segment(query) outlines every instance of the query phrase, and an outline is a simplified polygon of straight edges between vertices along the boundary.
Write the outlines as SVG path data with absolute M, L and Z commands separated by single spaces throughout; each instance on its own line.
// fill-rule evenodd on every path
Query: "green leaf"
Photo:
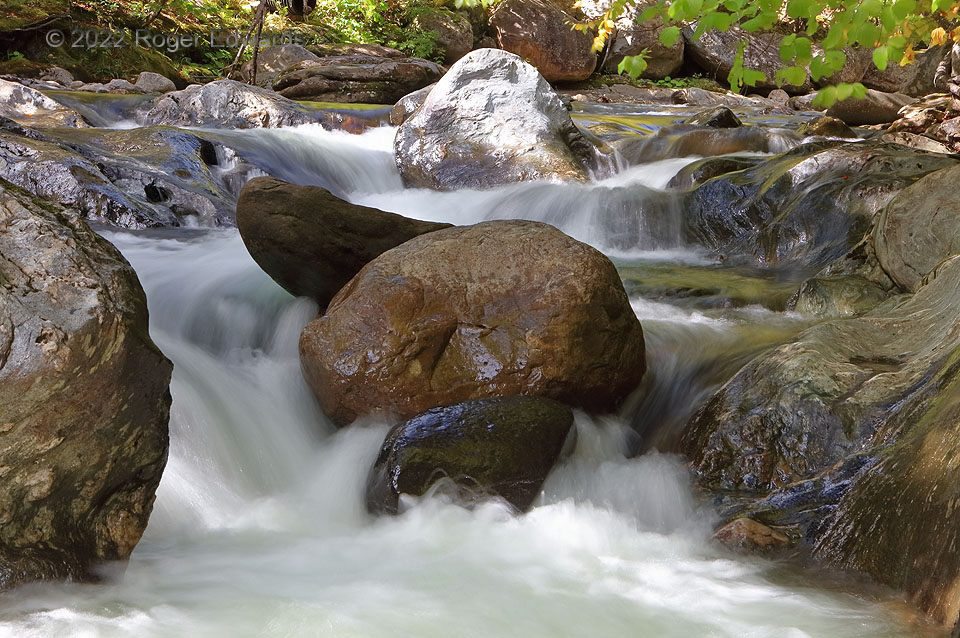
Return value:
M 826 49 L 834 49 L 843 46 L 845 38 L 842 26 L 835 24 L 830 27 L 827 35 L 822 42 L 822 46 Z
M 787 5 L 787 14 L 790 18 L 795 19 L 806 17 L 809 15 L 810 9 L 810 0 L 790 0 Z
M 812 41 L 806 38 L 801 37 L 796 39 L 795 46 L 796 55 L 798 64 L 809 64 L 812 56 Z
M 797 86 L 802 86 L 806 80 L 807 76 L 806 69 L 800 66 L 792 66 L 779 70 L 777 73 L 777 81 L 779 85 L 786 84 Z
M 887 46 L 883 45 L 873 50 L 873 62 L 878 69 L 882 71 L 887 68 L 889 51 Z
M 625 56 L 618 66 L 618 74 L 627 73 L 633 79 L 637 79 L 647 68 L 646 56 L 642 54 L 634 56 Z
M 856 98 L 861 99 L 865 98 L 867 94 L 867 89 L 862 83 L 858 82 L 852 84 L 852 96 Z
M 848 83 L 841 83 L 836 86 L 836 93 L 838 101 L 846 100 L 848 98 L 852 96 L 853 90 L 853 85 Z
M 794 43 L 796 39 L 796 34 L 791 34 L 784 37 L 781 41 L 779 48 L 779 54 L 780 58 L 783 62 L 788 63 L 792 61 L 796 55 Z
M 812 103 L 814 107 L 821 108 L 828 108 L 834 104 L 837 100 L 837 89 L 833 86 L 829 86 L 819 90 Z
M 743 83 L 749 86 L 756 86 L 757 83 L 766 80 L 766 75 L 762 72 L 750 69 L 744 69 L 743 76 Z
M 855 28 L 855 34 L 853 39 L 866 47 L 873 47 L 880 38 L 880 30 L 878 26 L 870 22 L 864 22 L 864 23 Z
M 916 8 L 916 0 L 896 0 L 892 8 L 893 13 L 897 20 L 900 21 L 904 20 L 909 14 L 913 13 Z
M 660 33 L 659 40 L 662 45 L 669 48 L 673 46 L 678 40 L 681 34 L 680 28 L 676 26 L 671 26 L 666 28 Z

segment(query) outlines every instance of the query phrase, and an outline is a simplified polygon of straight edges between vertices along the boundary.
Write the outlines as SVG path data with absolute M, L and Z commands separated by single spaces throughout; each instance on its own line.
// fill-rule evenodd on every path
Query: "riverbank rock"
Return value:
M 957 621 L 960 605 L 955 593 L 960 583 L 960 561 L 954 549 L 960 541 L 960 513 L 953 505 L 960 496 L 960 450 L 956 444 L 960 439 L 960 348 L 954 339 L 939 354 L 939 365 L 930 370 L 930 375 L 882 420 L 875 441 L 897 441 L 876 454 L 876 460 L 854 477 L 852 486 L 846 491 L 823 525 L 823 531 L 815 541 L 815 556 L 832 565 L 868 574 L 879 582 L 906 592 L 912 601 L 939 622 L 952 627 Z M 953 257 L 931 274 L 932 279 L 916 296 L 935 286 L 937 295 L 948 298 L 953 307 L 953 331 L 957 332 L 956 314 L 960 308 L 960 257 Z
M 484 188 L 523 181 L 543 179 L 586 180 L 588 171 L 597 165 L 598 149 L 577 130 L 559 97 L 535 69 L 512 53 L 491 49 L 479 49 L 462 58 L 436 85 L 418 110 L 398 128 L 394 144 L 398 168 L 407 186 L 445 190 L 464 188 Z
M 357 55 L 347 56 L 328 56 L 302 62 L 286 70 L 276 78 L 272 88 L 283 96 L 292 99 L 325 102 L 392 104 L 407 94 L 435 82 L 442 74 L 441 68 L 433 62 L 419 58 L 390 58 Z
M 371 261 L 333 299 L 326 314 L 309 323 L 301 335 L 300 350 L 305 376 L 331 421 L 344 426 L 365 413 L 383 412 L 406 419 L 432 408 L 478 398 L 518 395 L 542 395 L 592 410 L 611 410 L 637 386 L 645 368 L 643 334 L 613 263 L 599 252 L 546 224 L 524 221 L 498 221 L 437 231 L 411 240 Z
M 451 406 L 431 409 L 393 428 L 387 436 L 368 479 L 366 495 L 368 509 L 374 513 L 397 513 L 401 493 L 420 497 L 439 481 L 447 481 L 473 499 L 498 495 L 520 511 L 527 510 L 536 498 L 546 477 L 563 452 L 572 450 L 575 434 L 573 414 L 570 408 L 556 401 L 536 396 L 515 396 L 469 401 Z
M 232 80 L 219 80 L 203 85 L 192 85 L 183 90 L 165 94 L 150 103 L 143 109 L 138 118 L 142 125 L 206 127 L 230 129 L 273 128 L 318 122 L 321 116 L 298 104 L 271 91 Z
M 740 517 L 726 524 L 714 532 L 714 538 L 726 546 L 737 551 L 766 552 L 784 548 L 790 546 L 790 540 L 786 535 L 768 526 L 747 517 Z
M 730 173 L 708 180 L 689 193 L 683 203 L 685 231 L 689 240 L 714 250 L 728 258 L 747 259 L 764 266 L 793 264 L 817 268 L 824 267 L 850 251 L 873 226 L 878 214 L 896 193 L 927 174 L 956 164 L 956 160 L 941 154 L 924 152 L 899 145 L 870 142 L 817 141 L 803 144 L 756 167 Z
M 960 178 L 960 164 L 927 175 L 912 185 L 899 192 L 885 209 L 877 229 L 875 245 L 880 265 L 904 291 L 916 292 L 930 272 L 943 260 L 960 252 L 960 208 L 957 204 L 957 185 Z
M 292 295 L 314 298 L 322 307 L 326 307 L 337 292 L 370 261 L 384 252 L 422 234 L 450 227 L 446 224 L 420 221 L 347 202 L 318 187 L 293 185 L 270 177 L 260 177 L 247 182 L 242 191 L 237 206 L 237 225 L 246 247 L 260 267 Z
M 265 88 L 271 88 L 275 80 L 279 74 L 299 63 L 310 60 L 319 60 L 318 56 L 299 44 L 287 43 L 266 48 L 258 52 L 256 83 L 253 82 L 253 62 L 252 58 L 246 61 L 240 68 L 241 78 L 252 84 Z
M 0 176 L 39 197 L 77 210 L 88 220 L 129 228 L 188 225 L 197 222 L 215 225 L 232 222 L 234 197 L 223 188 L 210 172 L 217 161 L 214 146 L 189 132 L 167 128 L 113 129 L 48 129 L 43 133 L 26 129 L 17 130 L 8 128 L 0 131 Z
M 722 128 L 693 124 L 680 124 L 661 128 L 652 135 L 626 137 L 610 143 L 630 165 L 665 159 L 698 155 L 712 156 L 746 152 L 781 153 L 798 146 L 803 139 L 793 131 L 753 126 Z M 720 163 L 725 160 L 712 157 L 709 161 Z M 726 107 L 714 107 L 722 110 Z
M 823 322 L 803 332 L 794 341 L 760 355 L 741 370 L 694 416 L 683 437 L 682 448 L 690 456 L 704 486 L 759 493 L 822 473 L 846 458 L 897 439 L 901 429 L 896 416 L 912 398 L 937 395 L 938 377 L 957 366 L 952 361 L 960 350 L 960 259 L 947 268 L 914 295 L 904 299 L 891 299 L 861 317 Z
M 903 94 L 893 93 L 885 93 L 868 88 L 865 98 L 850 98 L 837 102 L 826 110 L 826 115 L 842 120 L 846 124 L 853 126 L 868 125 L 889 123 L 898 119 L 900 110 L 907 105 L 915 101 L 915 98 Z
M 743 125 L 740 119 L 728 108 L 724 106 L 717 106 L 712 108 L 702 111 L 684 120 L 684 123 L 695 126 L 717 128 L 737 128 Z
M 779 47 L 782 36 L 776 33 L 756 32 L 748 32 L 734 25 L 726 31 L 710 30 L 703 33 L 698 39 L 694 37 L 696 23 L 683 28 L 682 33 L 685 45 L 686 56 L 702 69 L 710 76 L 720 81 L 725 81 L 734 64 L 739 46 L 742 42 L 746 43 L 743 62 L 745 68 L 757 70 L 765 74 L 766 79 L 757 82 L 756 88 L 765 90 L 782 88 L 793 94 L 808 93 L 812 87 L 809 74 L 805 76 L 804 82 L 800 85 L 785 84 L 781 87 L 776 84 L 776 72 L 789 66 L 781 61 L 779 54 Z
M 435 43 L 444 50 L 443 64 L 449 65 L 454 63 L 474 48 L 474 35 L 473 28 L 469 19 L 461 13 L 435 7 L 416 8 L 409 11 L 414 14 L 411 23 L 411 27 L 422 32 L 435 32 Z
M 144 532 L 167 456 L 170 364 L 148 337 L 146 300 L 133 270 L 113 246 L 92 232 L 74 211 L 32 201 L 25 193 L 0 181 L 0 362 L 0 428 L 4 439 L 0 467 L 0 588 L 37 580 L 92 580 L 100 563 L 127 559 Z
M 391 110 L 389 118 L 391 126 L 399 126 L 405 122 L 423 103 L 436 84 L 432 84 L 409 94 L 400 99 Z
M 858 136 L 848 125 L 838 118 L 824 115 L 801 125 L 798 129 L 799 134 L 805 136 L 815 136 L 839 138 L 856 139 Z
M 176 91 L 176 84 L 170 79 L 164 76 L 154 72 L 144 71 L 139 74 L 135 83 L 137 88 L 146 93 L 166 93 Z
M 594 34 L 571 29 L 577 21 L 556 4 L 546 0 L 505 0 L 497 6 L 490 19 L 490 25 L 495 32 L 500 48 L 516 55 L 532 64 L 548 82 L 553 82 L 586 80 L 593 72 L 597 64 L 597 55 L 591 51 Z
M 89 125 L 80 114 L 49 98 L 38 90 L 30 88 L 18 83 L 0 79 L 0 117 L 5 117 L 24 125 L 36 127 L 85 127 Z

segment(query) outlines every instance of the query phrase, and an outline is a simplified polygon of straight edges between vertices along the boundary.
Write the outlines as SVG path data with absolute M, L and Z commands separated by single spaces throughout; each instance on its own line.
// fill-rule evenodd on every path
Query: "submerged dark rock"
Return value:
M 334 297 L 325 314 L 308 324 L 301 335 L 300 352 L 305 375 L 326 414 L 338 425 L 346 425 L 362 414 L 381 412 L 407 419 L 428 409 L 471 399 L 524 394 L 546 396 L 597 411 L 614 409 L 638 384 L 645 369 L 643 334 L 613 263 L 601 253 L 546 224 L 519 220 L 490 222 L 441 230 L 411 240 L 371 261 Z
M 38 201 L 5 182 L 0 182 L 0 337 L 0 428 L 4 443 L 0 456 L 0 589 L 35 580 L 92 580 L 98 564 L 127 559 L 144 531 L 167 456 L 170 364 L 148 337 L 146 301 L 134 271 L 111 244 L 94 234 L 74 211 Z
M 237 225 L 247 249 L 260 267 L 292 295 L 312 297 L 324 308 L 339 290 L 369 262 L 384 252 L 422 234 L 450 227 L 446 224 L 420 221 L 347 202 L 318 187 L 293 185 L 270 177 L 254 178 L 243 187 L 237 206 Z
M 575 434 L 573 414 L 570 408 L 556 401 L 536 396 L 516 396 L 470 401 L 429 410 L 393 428 L 387 436 L 368 478 L 366 496 L 368 510 L 375 513 L 397 513 L 400 494 L 421 496 L 440 480 L 448 480 L 469 498 L 500 496 L 520 511 L 528 509 L 538 494 L 547 475 L 565 450 L 572 450 Z
M 686 119 L 684 123 L 691 125 L 715 128 L 736 128 L 742 126 L 741 120 L 737 117 L 735 113 L 725 106 L 718 106 L 708 109 Z

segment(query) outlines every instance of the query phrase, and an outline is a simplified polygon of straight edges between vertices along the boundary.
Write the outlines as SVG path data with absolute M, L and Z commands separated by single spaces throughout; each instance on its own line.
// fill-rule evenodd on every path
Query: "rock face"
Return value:
M 597 56 L 591 50 L 594 35 L 572 29 L 575 19 L 549 0 L 504 0 L 497 7 L 490 19 L 490 25 L 495 31 L 500 48 L 515 54 L 534 65 L 543 77 L 550 82 L 584 80 L 592 74 L 597 65 Z
M 233 129 L 272 128 L 317 122 L 320 116 L 302 106 L 271 91 L 230 80 L 219 80 L 203 85 L 193 85 L 181 91 L 167 93 L 148 105 L 138 119 L 144 125 L 187 126 Z
M 402 124 L 422 105 L 436 84 L 432 84 L 409 94 L 400 99 L 394 106 L 390 113 L 390 124 L 394 126 L 398 126 Z
M 436 8 L 418 9 L 410 25 L 415 29 L 423 32 L 433 32 L 436 36 L 435 42 L 444 49 L 444 64 L 449 65 L 454 63 L 473 49 L 474 35 L 470 20 L 462 14 L 455 12 Z
M 918 289 L 927 275 L 943 260 L 960 252 L 960 209 L 957 205 L 957 185 L 960 178 L 960 166 L 953 166 L 930 174 L 899 193 L 885 209 L 877 230 L 876 245 L 880 265 L 903 290 L 913 292 Z
M 258 53 L 257 75 L 255 85 L 265 88 L 271 88 L 276 77 L 285 70 L 302 62 L 310 60 L 318 60 L 319 57 L 302 46 L 295 44 L 284 44 L 266 48 Z M 251 59 L 242 65 L 241 70 L 244 78 L 253 84 L 253 60 Z
M 571 449 L 574 435 L 572 410 L 561 403 L 538 396 L 515 396 L 503 398 L 482 399 L 429 410 L 393 428 L 386 438 L 367 482 L 367 507 L 373 513 L 396 513 L 400 494 L 423 495 L 440 479 L 446 479 L 472 496 L 501 496 L 521 512 L 529 508 L 539 492 L 545 478 L 565 449 Z
M 851 455 L 892 440 L 899 434 L 894 416 L 911 397 L 933 396 L 939 382 L 935 379 L 956 364 L 949 362 L 960 350 L 960 275 L 960 259 L 947 268 L 942 267 L 938 276 L 907 300 L 890 300 L 861 317 L 824 322 L 800 334 L 794 341 L 766 353 L 749 363 L 700 410 L 687 429 L 683 444 L 705 484 L 731 489 L 761 492 L 818 474 Z
M 325 314 L 308 324 L 301 337 L 300 350 L 305 376 L 329 418 L 343 426 L 364 413 L 383 412 L 407 419 L 431 408 L 478 398 L 519 395 L 542 395 L 594 410 L 610 410 L 637 386 L 645 367 L 642 331 L 613 264 L 599 252 L 546 224 L 522 221 L 498 221 L 437 231 L 408 241 L 373 260 L 336 295 Z
M 956 164 L 956 160 L 940 154 L 923 152 L 898 145 L 868 142 L 854 144 L 824 141 L 807 143 L 751 169 L 725 174 L 705 182 L 689 194 L 684 204 L 686 232 L 690 240 L 710 248 L 728 257 L 751 260 L 760 265 L 788 264 L 821 267 L 843 256 L 872 228 L 876 216 L 897 192 L 928 173 Z
M 384 252 L 422 234 L 450 227 L 446 224 L 419 221 L 347 202 L 318 187 L 294 185 L 269 177 L 251 179 L 244 187 L 237 206 L 237 225 L 247 249 L 263 270 L 292 295 L 312 297 L 324 308 L 339 290 L 370 261 Z
M 450 190 L 461 188 L 483 188 L 529 180 L 546 179 L 584 180 L 597 161 L 597 149 L 576 128 L 558 96 L 534 68 L 513 54 L 493 49 L 480 49 L 465 56 L 437 83 L 419 110 L 399 127 L 395 139 L 396 163 L 407 186 Z
M 442 74 L 440 67 L 431 61 L 418 58 L 387 58 L 359 55 L 346 56 L 329 56 L 302 62 L 288 69 L 277 77 L 272 88 L 289 99 L 330 102 L 392 104 L 407 94 L 435 82 Z
M 685 46 L 683 38 L 679 38 L 671 47 L 665 47 L 659 40 L 660 35 L 666 27 L 659 18 L 649 22 L 637 22 L 635 8 L 631 6 L 617 22 L 618 29 L 615 38 L 608 51 L 604 65 L 604 70 L 611 73 L 617 73 L 617 67 L 624 57 L 637 55 L 646 50 L 648 55 L 647 66 L 641 77 L 647 79 L 658 80 L 675 75 L 683 66 Z
M 0 457 L 0 587 L 33 580 L 93 578 L 92 569 L 101 562 L 127 559 L 146 526 L 168 450 L 167 424 L 170 399 L 168 388 L 172 367 L 148 338 L 146 302 L 135 273 L 114 247 L 93 233 L 74 212 L 49 204 L 37 205 L 27 195 L 4 184 L 0 190 L 0 387 L 0 427 L 5 441 Z
M 735 26 L 726 31 L 711 30 L 702 34 L 699 39 L 694 39 L 695 25 L 684 28 L 682 32 L 687 56 L 707 73 L 721 81 L 725 81 L 733 66 L 740 43 L 745 41 L 744 60 L 744 67 L 764 72 L 766 79 L 756 83 L 756 88 L 765 89 L 783 88 L 792 93 L 807 93 L 813 87 L 808 74 L 801 86 L 790 85 L 776 86 L 776 71 L 789 66 L 781 62 L 779 55 L 779 46 L 782 36 L 774 33 L 758 33 L 745 31 Z
M 87 123 L 80 114 L 47 97 L 39 91 L 16 83 L 0 79 L 0 117 L 9 118 L 21 124 L 33 126 L 86 127 Z
M 705 110 L 685 120 L 686 124 L 704 127 L 719 128 L 736 128 L 742 126 L 741 120 L 728 108 L 724 106 L 717 106 L 712 108 Z
M 741 517 L 726 524 L 714 533 L 714 537 L 723 544 L 733 549 L 743 551 L 762 552 L 783 548 L 789 546 L 789 538 L 782 533 L 752 519 L 745 517 Z

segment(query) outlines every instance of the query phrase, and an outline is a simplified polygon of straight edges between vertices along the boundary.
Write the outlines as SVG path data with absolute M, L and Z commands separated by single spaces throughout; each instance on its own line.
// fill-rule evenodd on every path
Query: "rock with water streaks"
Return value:
M 492 49 L 480 49 L 470 53 L 457 62 L 429 93 L 421 107 L 398 128 L 394 144 L 398 167 L 407 186 L 445 190 L 464 188 L 485 188 L 527 180 L 556 179 L 585 181 L 590 170 L 597 166 L 598 149 L 579 132 L 557 94 L 533 67 L 511 53 Z
M 570 408 L 556 401 L 538 396 L 515 396 L 511 397 L 475 400 L 429 410 L 393 428 L 387 436 L 368 479 L 366 496 L 368 509 L 375 513 L 397 513 L 401 494 L 422 496 L 440 480 L 455 489 L 462 501 L 480 497 L 499 496 L 521 511 L 528 509 L 538 494 L 547 475 L 564 452 L 572 450 L 575 439 L 573 414 Z
M 636 387 L 645 370 L 643 334 L 613 263 L 601 253 L 545 224 L 526 221 L 497 221 L 436 231 L 413 239 L 371 261 L 336 295 L 325 314 L 306 326 L 299 342 L 305 376 L 328 416 L 337 424 L 346 425 L 362 414 L 381 412 L 407 419 L 428 409 L 471 399 L 524 394 L 546 396 L 593 410 L 611 410 Z
M 74 211 L 33 201 L 27 193 L 0 182 L 0 349 L 0 431 L 4 443 L 0 452 L 0 588 L 27 581 L 59 579 L 94 580 L 97 564 L 127 559 L 144 531 L 167 456 L 170 364 L 149 339 L 145 296 L 133 270 L 111 244 L 94 234 Z
M 270 177 L 261 177 L 248 181 L 241 193 L 237 208 L 237 225 L 247 249 L 260 267 L 291 294 L 313 298 L 323 307 L 327 306 L 336 293 L 369 262 L 384 252 L 422 234 L 450 227 L 446 224 L 420 221 L 344 201 L 321 187 L 293 185 Z
M 0 117 L 10 118 L 22 125 L 38 127 L 85 127 L 89 125 L 80 114 L 48 97 L 39 91 L 15 82 L 0 79 Z

